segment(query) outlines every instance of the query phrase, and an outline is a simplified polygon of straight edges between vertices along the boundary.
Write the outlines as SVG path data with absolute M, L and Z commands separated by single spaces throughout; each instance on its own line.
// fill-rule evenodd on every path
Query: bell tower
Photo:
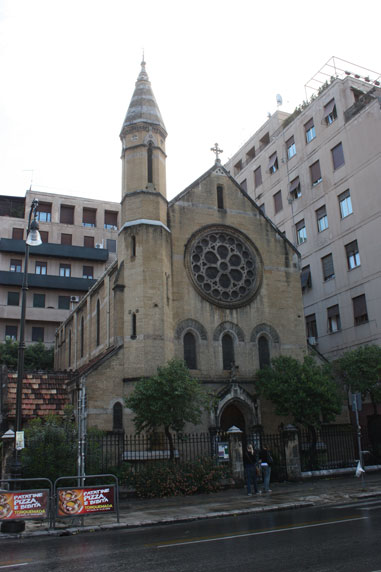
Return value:
M 135 85 L 135 89 L 120 134 L 122 146 L 122 224 L 138 218 L 146 218 L 166 222 L 166 163 L 165 142 L 167 134 L 145 67 L 144 59 L 141 64 L 141 70 Z
M 166 172 L 165 142 L 167 134 L 143 61 L 132 98 L 124 121 L 120 136 L 122 143 L 122 180 L 121 225 L 118 238 L 118 257 L 119 265 L 114 284 L 114 301 L 116 317 L 115 336 L 124 341 L 124 378 L 128 380 L 155 374 L 158 366 L 164 363 L 173 356 L 173 342 L 167 332 L 172 331 L 171 277 L 171 232 L 167 225 Z

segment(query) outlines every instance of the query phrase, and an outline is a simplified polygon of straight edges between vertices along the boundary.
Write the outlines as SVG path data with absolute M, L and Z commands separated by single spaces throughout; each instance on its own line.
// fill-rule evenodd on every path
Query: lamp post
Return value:
M 15 444 L 13 458 L 13 462 L 11 466 L 11 471 L 12 479 L 16 479 L 21 477 L 21 464 L 18 443 L 21 434 L 22 420 L 22 389 L 24 373 L 25 332 L 26 295 L 28 288 L 28 270 L 29 250 L 30 246 L 39 246 L 42 242 L 38 229 L 39 229 L 37 218 L 38 200 L 33 198 L 30 209 L 28 221 L 27 234 L 25 246 L 25 254 L 24 269 L 22 285 L 21 310 L 20 327 L 18 351 L 17 374 L 16 399 L 15 437 Z

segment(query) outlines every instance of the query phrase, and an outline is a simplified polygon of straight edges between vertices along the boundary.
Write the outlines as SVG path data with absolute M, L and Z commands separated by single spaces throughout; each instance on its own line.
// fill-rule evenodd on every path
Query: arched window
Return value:
M 148 183 L 153 183 L 153 145 L 151 140 L 148 145 L 147 154 L 147 177 Z
M 98 298 L 96 308 L 96 345 L 99 346 L 100 344 L 100 302 Z
M 83 357 L 84 353 L 84 318 L 82 315 L 80 325 L 80 356 Z
M 223 191 L 223 187 L 220 185 L 218 185 L 217 188 L 217 208 L 220 209 L 224 209 L 224 202 Z
M 260 369 L 262 369 L 267 366 L 270 365 L 270 351 L 269 344 L 268 340 L 266 336 L 263 335 L 259 337 L 258 342 L 259 365 Z
M 123 408 L 121 403 L 120 402 L 116 402 L 113 407 L 113 431 L 123 431 Z
M 132 316 L 132 325 L 131 338 L 134 339 L 137 337 L 137 320 L 136 313 L 133 313 Z
M 197 359 L 196 344 L 196 340 L 194 334 L 188 331 L 184 336 L 183 342 L 184 346 L 184 360 L 186 364 L 189 369 L 197 369 Z
M 135 235 L 132 235 L 131 238 L 131 257 L 135 257 L 136 255 L 136 239 Z
M 223 365 L 223 370 L 230 370 L 235 362 L 234 353 L 234 344 L 232 336 L 228 333 L 225 333 L 222 338 L 222 343 Z

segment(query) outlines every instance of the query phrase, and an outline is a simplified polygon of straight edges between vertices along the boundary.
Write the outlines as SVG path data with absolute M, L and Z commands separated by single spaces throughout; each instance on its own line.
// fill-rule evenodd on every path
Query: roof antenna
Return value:
M 28 172 L 32 173 L 31 176 L 30 182 L 30 186 L 29 190 L 31 191 L 33 182 L 34 170 L 35 169 L 31 169 L 25 170 L 24 168 L 23 172 Z

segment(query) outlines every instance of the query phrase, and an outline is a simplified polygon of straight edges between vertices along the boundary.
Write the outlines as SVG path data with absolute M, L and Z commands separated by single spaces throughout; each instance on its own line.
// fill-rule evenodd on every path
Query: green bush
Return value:
M 77 430 L 75 425 L 70 419 L 70 410 L 64 418 L 54 415 L 50 415 L 43 419 L 39 418 L 30 421 L 25 429 L 25 442 L 26 446 L 22 453 L 23 477 L 28 478 L 36 478 L 41 477 L 48 478 L 52 481 L 61 476 L 66 476 L 75 475 L 77 470 L 76 464 L 77 460 Z
M 229 477 L 229 469 L 225 466 L 216 464 L 214 458 L 200 458 L 193 462 L 179 463 L 172 461 L 157 461 L 144 464 L 136 473 L 131 465 L 126 465 L 115 471 L 120 480 L 120 485 L 134 488 L 139 498 L 152 498 L 215 492 L 223 488 L 222 479 Z

